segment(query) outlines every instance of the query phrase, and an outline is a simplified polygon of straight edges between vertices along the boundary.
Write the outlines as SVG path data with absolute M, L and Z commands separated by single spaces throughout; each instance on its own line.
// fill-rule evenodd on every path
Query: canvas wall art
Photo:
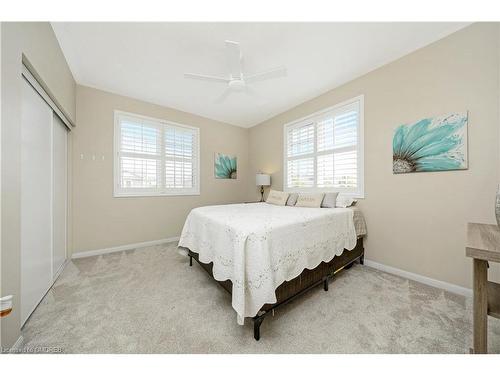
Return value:
M 231 156 L 220 153 L 215 153 L 215 160 L 214 164 L 215 178 L 220 179 L 237 179 L 237 156 Z
M 468 169 L 467 151 L 467 137 L 468 115 L 466 111 L 465 113 L 456 113 L 430 118 L 423 119 L 412 124 L 401 125 L 394 131 L 393 146 L 393 174 L 419 172 L 443 171 Z

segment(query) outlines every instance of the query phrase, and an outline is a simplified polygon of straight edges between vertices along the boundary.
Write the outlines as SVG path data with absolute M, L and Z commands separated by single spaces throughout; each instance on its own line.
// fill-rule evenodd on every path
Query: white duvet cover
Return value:
M 199 254 L 199 260 L 204 263 L 213 262 L 213 275 L 217 281 L 231 280 L 233 285 L 232 292 L 232 305 L 237 313 L 238 323 L 243 325 L 245 317 L 253 317 L 265 303 L 276 303 L 275 289 L 281 284 L 298 276 L 305 268 L 313 269 L 323 261 L 328 262 L 336 255 L 341 255 L 344 249 L 352 250 L 356 244 L 356 235 L 353 219 L 353 210 L 344 208 L 306 208 L 274 205 L 266 203 L 253 203 L 198 207 L 192 210 L 186 220 L 179 243 L 181 253 L 187 254 L 183 247 Z

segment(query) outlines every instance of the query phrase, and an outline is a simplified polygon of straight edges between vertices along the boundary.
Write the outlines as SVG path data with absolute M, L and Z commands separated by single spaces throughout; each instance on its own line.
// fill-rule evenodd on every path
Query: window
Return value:
M 363 95 L 284 126 L 284 190 L 291 192 L 317 192 L 336 191 L 359 198 L 364 197 L 363 164 Z
M 114 135 L 115 149 L 114 169 L 115 167 L 114 196 L 186 195 L 199 195 L 199 129 L 187 126 L 119 111 L 115 111 L 115 131 Z

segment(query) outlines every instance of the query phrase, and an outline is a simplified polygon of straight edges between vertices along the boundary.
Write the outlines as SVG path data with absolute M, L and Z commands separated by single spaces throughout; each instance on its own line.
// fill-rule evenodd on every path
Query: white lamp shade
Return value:
M 258 173 L 256 175 L 256 185 L 259 186 L 270 186 L 270 175 L 266 174 Z

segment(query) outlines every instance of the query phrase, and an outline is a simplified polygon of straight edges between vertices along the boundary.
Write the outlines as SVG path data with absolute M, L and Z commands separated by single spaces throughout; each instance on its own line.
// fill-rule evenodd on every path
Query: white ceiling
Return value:
M 52 23 L 54 30 L 77 83 L 177 109 L 243 127 L 250 127 L 443 37 L 467 25 L 466 23 L 80 23 Z M 183 73 L 188 72 L 215 75 L 227 75 L 224 39 L 239 41 L 243 55 L 243 72 L 249 74 L 285 64 L 288 76 L 267 81 L 253 83 L 251 87 L 256 94 L 232 93 L 221 103 L 215 102 L 225 89 L 225 84 L 184 79 Z

